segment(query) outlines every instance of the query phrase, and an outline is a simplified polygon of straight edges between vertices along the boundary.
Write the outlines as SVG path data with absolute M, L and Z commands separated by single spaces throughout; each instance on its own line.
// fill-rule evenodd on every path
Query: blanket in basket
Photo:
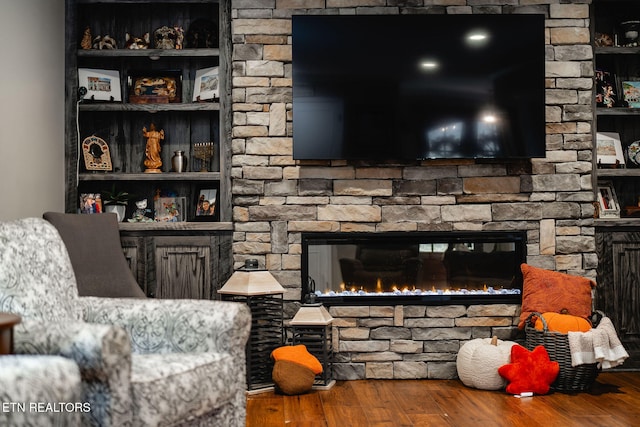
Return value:
M 605 316 L 601 320 L 597 327 L 585 332 L 568 332 L 568 339 L 571 356 L 571 363 L 574 367 L 579 365 L 597 363 L 600 368 L 605 369 L 609 369 L 622 364 L 629 355 L 619 339 L 614 326 L 609 318 Z

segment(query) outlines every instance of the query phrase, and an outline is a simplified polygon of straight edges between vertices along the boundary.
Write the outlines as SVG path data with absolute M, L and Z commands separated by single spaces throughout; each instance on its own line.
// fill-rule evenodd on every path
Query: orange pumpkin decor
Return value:
M 570 315 L 566 309 L 561 311 L 561 313 L 551 312 L 542 313 L 542 316 L 546 322 L 549 331 L 566 334 L 570 331 L 575 332 L 586 332 L 591 329 L 591 325 L 588 320 L 581 317 Z M 539 317 L 535 324 L 535 329 L 539 330 L 543 330 L 543 323 Z

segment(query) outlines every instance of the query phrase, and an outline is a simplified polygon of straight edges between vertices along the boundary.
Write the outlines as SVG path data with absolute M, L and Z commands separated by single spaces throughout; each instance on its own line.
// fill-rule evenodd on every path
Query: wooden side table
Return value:
M 15 325 L 21 322 L 21 317 L 17 315 L 9 313 L 0 312 L 0 355 L 4 355 L 13 353 L 13 329 Z

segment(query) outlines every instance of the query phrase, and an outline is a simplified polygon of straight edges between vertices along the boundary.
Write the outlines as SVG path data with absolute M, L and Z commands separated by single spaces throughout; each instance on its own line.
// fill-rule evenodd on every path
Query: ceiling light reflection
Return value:
M 483 46 L 488 42 L 490 37 L 489 33 L 484 30 L 478 30 L 474 30 L 466 34 L 466 40 L 469 45 L 478 47 Z
M 438 68 L 439 64 L 437 61 L 431 60 L 426 60 L 421 62 L 421 68 L 428 70 L 433 70 Z
M 482 118 L 482 121 L 486 123 L 495 123 L 497 122 L 497 118 L 495 114 L 491 113 L 486 113 L 488 114 L 484 114 Z

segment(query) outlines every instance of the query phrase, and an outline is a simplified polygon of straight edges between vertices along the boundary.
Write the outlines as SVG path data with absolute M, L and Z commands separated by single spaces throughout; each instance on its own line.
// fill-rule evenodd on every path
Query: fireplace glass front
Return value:
M 505 232 L 483 231 L 477 232 L 372 233 L 302 233 L 302 283 L 303 298 L 318 300 L 326 304 L 370 305 L 385 304 L 438 304 L 521 303 L 522 279 L 520 265 L 526 261 L 526 232 Z

